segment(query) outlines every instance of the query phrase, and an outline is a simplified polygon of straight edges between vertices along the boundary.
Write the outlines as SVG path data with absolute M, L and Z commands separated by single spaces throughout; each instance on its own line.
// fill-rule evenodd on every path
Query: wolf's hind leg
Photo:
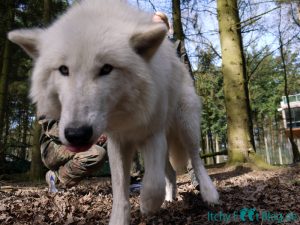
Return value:
M 206 170 L 199 156 L 198 150 L 196 148 L 196 151 L 192 150 L 190 152 L 191 161 L 193 169 L 194 169 L 195 175 L 200 187 L 201 197 L 202 195 L 203 200 L 209 203 L 214 204 L 218 203 L 219 199 L 219 195 L 211 179 L 208 175 Z
M 204 201 L 214 204 L 219 202 L 219 195 L 212 181 L 208 175 L 199 154 L 200 145 L 199 147 L 200 137 L 200 101 L 198 97 L 193 93 L 185 93 L 185 96 L 183 96 L 183 100 L 180 105 L 177 120 L 178 130 L 178 136 L 189 156 L 195 173 L 196 178 L 199 184 L 200 188 L 201 195 Z
M 166 178 L 165 176 L 166 184 L 166 193 L 165 200 L 171 202 L 176 199 L 177 186 L 176 183 L 176 172 L 173 168 L 168 158 L 167 157 L 166 164 Z

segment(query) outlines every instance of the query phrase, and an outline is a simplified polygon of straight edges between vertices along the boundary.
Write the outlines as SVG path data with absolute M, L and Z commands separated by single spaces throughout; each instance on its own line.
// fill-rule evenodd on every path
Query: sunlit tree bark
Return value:
M 179 52 L 180 56 L 182 62 L 184 62 L 192 77 L 194 80 L 192 73 L 192 69 L 190 61 L 187 55 L 187 53 L 185 47 L 185 41 L 184 43 L 185 37 L 182 26 L 181 15 L 180 0 L 172 0 L 172 10 L 173 22 L 174 38 L 179 41 L 180 41 L 177 47 L 177 51 Z M 176 41 L 175 44 L 177 43 Z
M 224 78 L 224 89 L 225 101 L 227 116 L 228 151 L 230 163 L 241 163 L 249 161 L 249 155 L 254 149 L 251 140 L 251 136 L 249 128 L 250 121 L 249 120 L 249 116 L 247 110 L 246 81 L 245 66 L 243 58 L 243 50 L 242 45 L 239 14 L 238 13 L 237 0 L 218 0 L 217 5 L 220 36 L 222 52 L 222 71 Z

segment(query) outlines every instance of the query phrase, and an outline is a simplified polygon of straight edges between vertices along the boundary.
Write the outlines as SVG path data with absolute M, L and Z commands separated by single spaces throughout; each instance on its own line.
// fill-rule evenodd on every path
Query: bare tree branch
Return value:
M 298 11 L 298 18 L 294 13 L 292 2 L 290 3 L 291 7 L 291 11 L 292 17 L 296 25 L 300 27 L 300 1 L 297 5 Z
M 275 7 L 277 8 L 274 8 L 261 14 L 255 16 L 247 19 L 248 20 L 241 21 L 239 25 L 240 25 L 240 28 L 242 28 L 246 26 L 248 26 L 256 22 L 260 19 L 262 18 L 262 16 L 271 12 L 278 9 L 280 7 Z
M 251 71 L 250 71 L 247 82 L 249 82 L 249 81 L 254 73 L 258 68 L 261 63 L 269 56 L 273 54 L 275 52 L 279 50 L 280 50 L 280 46 L 271 51 L 263 57 Z M 299 36 L 300 32 L 299 32 L 296 34 L 286 42 L 284 44 L 282 41 L 280 45 L 285 46 L 287 45 L 292 41 Z
M 155 6 L 152 2 L 151 0 L 148 0 L 150 4 L 154 11 L 158 11 L 157 10 Z

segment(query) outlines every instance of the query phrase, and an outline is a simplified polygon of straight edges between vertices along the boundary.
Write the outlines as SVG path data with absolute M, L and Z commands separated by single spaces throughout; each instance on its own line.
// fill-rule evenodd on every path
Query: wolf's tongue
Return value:
M 91 148 L 92 144 L 88 145 L 82 146 L 67 146 L 67 149 L 70 151 L 75 153 L 82 152 L 86 151 Z

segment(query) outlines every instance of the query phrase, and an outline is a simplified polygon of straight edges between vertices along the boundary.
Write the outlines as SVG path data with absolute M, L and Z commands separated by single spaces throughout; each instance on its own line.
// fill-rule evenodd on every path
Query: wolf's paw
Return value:
M 170 202 L 174 202 L 172 201 L 176 200 L 176 191 L 177 193 L 176 187 L 168 186 L 167 184 L 166 188 L 165 201 Z
M 110 218 L 109 225 L 130 225 L 130 203 L 126 201 L 127 202 L 123 201 L 124 202 L 116 202 L 112 203 L 117 205 L 114 205 L 113 206 L 112 212 Z M 113 207 L 115 206 L 115 208 Z
M 153 199 L 153 197 L 150 197 L 141 201 L 140 209 L 142 213 L 143 214 L 148 215 L 154 213 L 159 210 L 162 204 L 163 204 L 164 198 L 159 197 L 159 199 L 156 195 Z
M 140 209 L 142 213 L 143 214 L 147 215 L 155 212 L 160 209 L 161 205 L 163 204 L 165 195 L 165 191 L 163 189 L 161 190 L 147 190 L 142 191 Z
M 165 197 L 165 201 L 169 202 L 173 202 L 175 199 L 175 197 L 173 197 L 170 195 L 166 195 Z
M 200 188 L 202 199 L 209 204 L 219 204 L 219 195 L 215 187 L 211 181 L 210 184 L 208 183 L 205 185 L 200 185 Z
M 117 218 L 111 217 L 110 222 L 109 220 L 109 225 L 121 225 L 119 224 L 126 225 L 130 225 L 130 217 L 126 218 Z

